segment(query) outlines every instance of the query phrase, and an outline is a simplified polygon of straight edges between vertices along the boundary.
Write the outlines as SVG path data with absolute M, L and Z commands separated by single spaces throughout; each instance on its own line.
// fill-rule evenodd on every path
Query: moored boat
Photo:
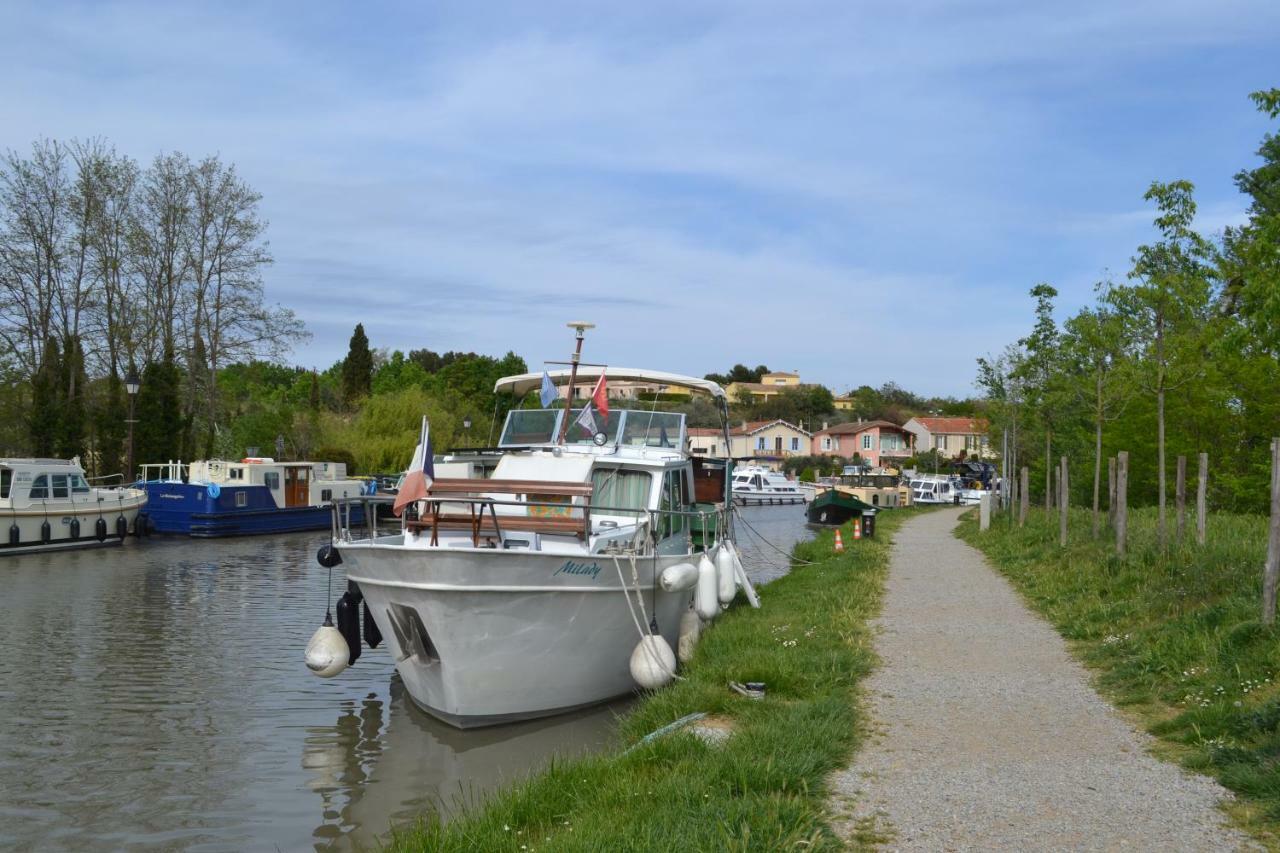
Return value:
M 746 579 L 732 546 L 725 464 L 704 464 L 686 451 L 684 414 L 612 409 L 598 415 L 595 433 L 582 429 L 583 411 L 552 408 L 511 410 L 500 435 L 497 462 L 488 476 L 434 477 L 423 496 L 408 504 L 399 530 L 384 534 L 342 522 L 344 505 L 380 500 L 367 497 L 337 503 L 332 551 L 322 552 L 322 563 L 345 566 L 350 589 L 338 606 L 338 629 L 358 657 L 361 633 L 349 595 L 363 597 L 364 636 L 385 639 L 410 697 L 424 710 L 457 727 L 468 728 L 551 715 L 604 701 L 672 678 L 677 661 L 671 651 L 731 600 Z M 724 390 L 709 381 L 653 371 L 610 368 L 608 381 L 683 388 L 712 395 L 726 416 Z M 576 366 L 571 370 L 499 379 L 494 390 L 522 396 L 548 382 L 562 385 L 597 381 L 604 369 Z M 309 649 L 308 665 L 325 676 L 341 669 L 318 669 Z
M 147 503 L 147 495 L 142 489 L 122 487 L 102 488 L 89 485 L 79 458 L 69 460 L 29 458 L 0 458 L 0 523 L 5 527 L 0 552 L 9 554 L 118 544 L 130 534 L 145 532 L 146 520 L 140 514 Z
M 150 499 L 149 520 L 155 532 L 205 538 L 239 535 L 270 534 L 323 529 L 330 527 L 330 501 L 366 493 L 368 487 L 363 481 L 348 477 L 344 462 L 280 462 L 264 457 L 249 457 L 236 461 L 214 460 L 195 461 L 188 465 L 178 462 L 143 466 L 141 484 Z M 364 517 L 358 514 L 354 521 L 362 522 Z
M 735 467 L 732 482 L 732 496 L 734 501 L 742 505 L 761 504 L 791 504 L 800 503 L 805 500 L 806 494 L 799 483 L 789 480 L 779 473 L 758 465 L 748 465 L 740 467 Z

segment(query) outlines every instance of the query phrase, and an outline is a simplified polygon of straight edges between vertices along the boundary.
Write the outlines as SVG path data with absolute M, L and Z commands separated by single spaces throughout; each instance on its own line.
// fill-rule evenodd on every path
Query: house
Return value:
M 963 454 L 967 458 L 990 458 L 995 456 L 987 437 L 989 425 L 985 419 L 961 417 L 921 417 L 909 419 L 903 427 L 915 436 L 916 449 L 922 453 L 935 448 L 945 458 L 958 458 Z
M 833 405 L 836 410 L 850 411 L 854 409 L 857 403 L 856 398 L 851 395 L 847 394 L 833 397 Z
M 897 467 L 901 462 L 914 453 L 914 436 L 903 427 L 886 420 L 852 422 L 830 426 L 825 425 L 812 435 L 811 454 L 851 457 L 856 453 L 865 462 L 876 467 Z
M 714 428 L 687 427 L 686 432 L 690 454 L 718 457 L 724 457 L 726 449 L 723 430 Z
M 804 386 L 798 373 L 788 372 L 774 372 L 761 375 L 761 381 L 757 383 L 735 382 L 730 383 L 726 386 L 725 391 L 730 401 L 738 401 L 744 393 L 749 393 L 754 401 L 763 402 L 777 395 L 786 390 L 796 390 Z
M 812 435 L 809 431 L 780 419 L 769 421 L 744 422 L 730 430 L 730 453 L 736 459 L 750 459 L 764 466 L 779 469 L 786 457 L 807 455 L 811 446 Z

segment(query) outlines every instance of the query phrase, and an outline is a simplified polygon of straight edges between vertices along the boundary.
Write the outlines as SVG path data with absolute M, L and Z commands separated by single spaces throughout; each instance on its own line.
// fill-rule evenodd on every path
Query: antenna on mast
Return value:
M 575 329 L 576 346 L 571 361 L 570 379 L 564 417 L 562 419 L 557 443 L 563 446 L 567 433 L 568 424 L 572 409 L 572 404 L 577 372 L 581 353 L 585 330 L 594 328 L 595 324 L 585 321 L 571 321 L 565 325 L 570 328 Z

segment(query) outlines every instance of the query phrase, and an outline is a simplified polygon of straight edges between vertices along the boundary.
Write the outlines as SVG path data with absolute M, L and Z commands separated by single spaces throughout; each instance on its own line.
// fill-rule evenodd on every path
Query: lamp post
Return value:
M 470 444 L 470 439 L 469 432 L 473 423 L 469 416 L 464 416 L 463 422 L 464 436 L 464 440 L 468 447 Z
M 136 422 L 135 415 L 135 400 L 140 388 L 140 380 L 135 369 L 131 367 L 129 372 L 125 379 L 125 385 L 129 398 L 129 415 L 126 421 L 128 425 L 128 446 L 126 478 L 133 475 L 134 461 L 134 426 Z

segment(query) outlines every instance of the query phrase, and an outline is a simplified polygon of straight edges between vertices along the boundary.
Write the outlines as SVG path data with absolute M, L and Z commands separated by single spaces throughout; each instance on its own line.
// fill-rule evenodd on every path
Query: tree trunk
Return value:
M 1019 496 L 1020 500 L 1019 515 L 1019 527 L 1024 526 L 1028 517 L 1029 511 L 1029 468 L 1024 466 L 1021 470 L 1020 475 L 1020 492 Z
M 1108 457 L 1108 525 L 1114 528 L 1115 523 L 1117 484 L 1117 461 L 1115 457 Z
M 1128 451 L 1122 451 L 1117 454 L 1117 496 L 1116 519 L 1116 553 L 1121 556 L 1125 556 L 1127 544 L 1127 495 L 1128 473 Z
M 1060 463 L 1059 489 L 1060 531 L 1060 546 L 1066 548 L 1068 539 L 1069 500 L 1068 460 L 1066 456 L 1062 456 Z
M 1273 625 L 1275 621 L 1277 586 L 1280 581 L 1280 437 L 1272 439 L 1271 448 L 1270 515 L 1268 548 L 1264 570 L 1262 608 L 1262 621 L 1264 625 Z
M 1092 499 L 1092 524 L 1091 531 L 1093 539 L 1097 539 L 1099 535 L 1100 517 L 1100 496 L 1102 453 L 1102 441 L 1103 435 L 1101 405 L 1101 379 L 1098 380 L 1099 408 L 1097 414 L 1095 437 L 1095 460 Z
M 1186 519 L 1186 466 L 1187 460 L 1184 455 L 1179 455 L 1176 460 L 1175 500 L 1176 514 L 1176 526 L 1175 541 L 1181 544 L 1185 533 Z
M 1199 545 L 1204 546 L 1206 539 L 1207 484 L 1208 474 L 1208 454 L 1201 452 L 1199 456 L 1199 464 L 1197 494 L 1197 540 Z

